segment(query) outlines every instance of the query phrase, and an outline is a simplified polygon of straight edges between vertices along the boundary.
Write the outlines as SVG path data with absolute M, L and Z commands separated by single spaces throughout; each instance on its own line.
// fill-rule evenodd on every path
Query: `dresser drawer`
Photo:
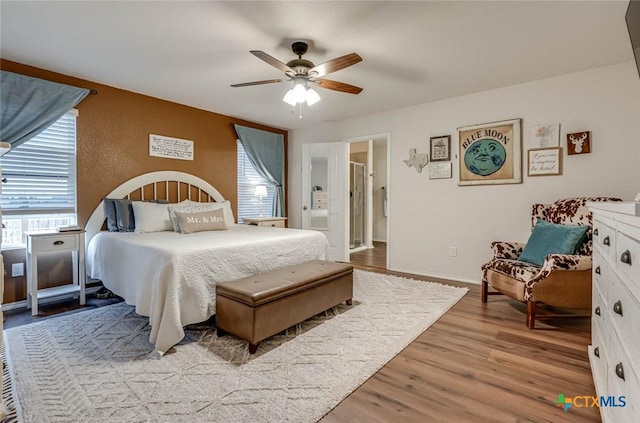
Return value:
M 259 226 L 266 227 L 276 227 L 283 228 L 285 227 L 284 222 L 283 220 L 276 220 L 272 221 L 264 221 L 259 223 Z
M 631 297 L 625 285 L 616 279 L 612 285 L 610 294 L 607 300 L 609 325 L 613 326 L 621 341 L 626 347 L 627 351 L 634 357 L 640 357 L 640 339 L 638 336 L 638 325 L 640 321 L 640 307 L 637 302 L 637 299 Z
M 606 298 L 609 292 L 612 278 L 614 272 L 607 260 L 605 260 L 598 246 L 594 251 L 592 258 L 592 263 L 593 275 L 592 273 L 593 286 L 598 288 L 603 298 Z
M 626 276 L 631 281 L 636 281 L 633 283 L 627 283 L 630 290 L 636 298 L 640 298 L 640 286 L 637 281 L 640 281 L 640 242 L 636 239 L 629 236 L 621 232 L 618 232 L 617 251 L 615 265 L 620 274 Z
M 608 358 L 609 365 L 607 369 L 607 392 L 599 395 L 609 396 L 610 406 L 606 406 L 608 416 L 612 422 L 636 422 L 640 421 L 640 382 L 637 376 L 636 371 L 632 366 L 632 362 L 618 339 L 612 339 L 610 351 Z M 624 400 L 624 406 L 621 405 Z
M 607 303 L 597 287 L 592 288 L 592 341 L 595 334 L 595 329 L 600 330 L 600 334 L 605 333 L 603 329 L 609 326 L 609 312 L 607 307 Z M 602 338 L 600 339 L 607 340 Z
M 51 236 L 44 236 L 30 237 L 31 241 L 27 247 L 29 252 L 34 254 L 43 252 L 66 251 L 74 251 L 78 249 L 78 237 L 75 235 L 53 235 Z
M 611 226 L 610 226 L 599 219 L 594 219 L 593 236 L 593 242 L 595 246 L 599 247 L 601 251 L 613 261 L 615 262 L 616 258 L 616 230 Z

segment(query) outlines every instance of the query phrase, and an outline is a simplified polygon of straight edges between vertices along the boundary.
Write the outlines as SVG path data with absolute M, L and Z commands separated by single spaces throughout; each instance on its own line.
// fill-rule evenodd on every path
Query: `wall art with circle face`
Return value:
M 521 119 L 510 120 L 458 128 L 458 139 L 459 185 L 509 184 L 522 182 L 521 133 Z

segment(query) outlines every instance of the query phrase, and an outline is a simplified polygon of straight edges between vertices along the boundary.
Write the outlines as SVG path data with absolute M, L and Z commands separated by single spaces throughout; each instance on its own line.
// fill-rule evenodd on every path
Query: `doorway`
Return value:
M 352 139 L 346 141 L 348 145 L 348 154 L 349 196 L 348 209 L 349 259 L 351 263 L 361 265 L 386 269 L 388 261 L 388 227 L 387 223 L 388 215 L 388 134 Z

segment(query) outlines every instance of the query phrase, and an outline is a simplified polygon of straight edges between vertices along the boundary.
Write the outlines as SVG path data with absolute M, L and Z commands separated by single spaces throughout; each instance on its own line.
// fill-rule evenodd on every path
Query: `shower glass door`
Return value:
M 363 163 L 350 162 L 350 240 L 349 238 L 350 249 L 355 249 L 365 245 L 365 211 L 366 203 L 365 199 L 366 191 L 366 167 Z

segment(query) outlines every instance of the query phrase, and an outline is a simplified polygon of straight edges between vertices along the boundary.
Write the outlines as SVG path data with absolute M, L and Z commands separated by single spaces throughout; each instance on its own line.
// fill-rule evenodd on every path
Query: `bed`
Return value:
M 314 231 L 241 225 L 230 226 L 227 230 L 207 231 L 186 234 L 170 231 L 144 233 L 126 232 L 109 232 L 102 229 L 106 216 L 102 204 L 95 209 L 87 224 L 87 275 L 102 281 L 103 285 L 135 307 L 138 314 L 149 317 L 151 328 L 150 341 L 155 347 L 152 357 L 160 357 L 184 337 L 183 326 L 205 321 L 215 314 L 215 288 L 216 284 L 315 259 L 326 259 L 328 252 L 328 241 L 322 233 Z M 106 198 L 128 198 L 146 200 L 161 198 L 175 203 L 185 200 L 222 203 L 226 200 L 214 187 L 197 177 L 181 172 L 154 172 L 134 178 L 112 191 Z

